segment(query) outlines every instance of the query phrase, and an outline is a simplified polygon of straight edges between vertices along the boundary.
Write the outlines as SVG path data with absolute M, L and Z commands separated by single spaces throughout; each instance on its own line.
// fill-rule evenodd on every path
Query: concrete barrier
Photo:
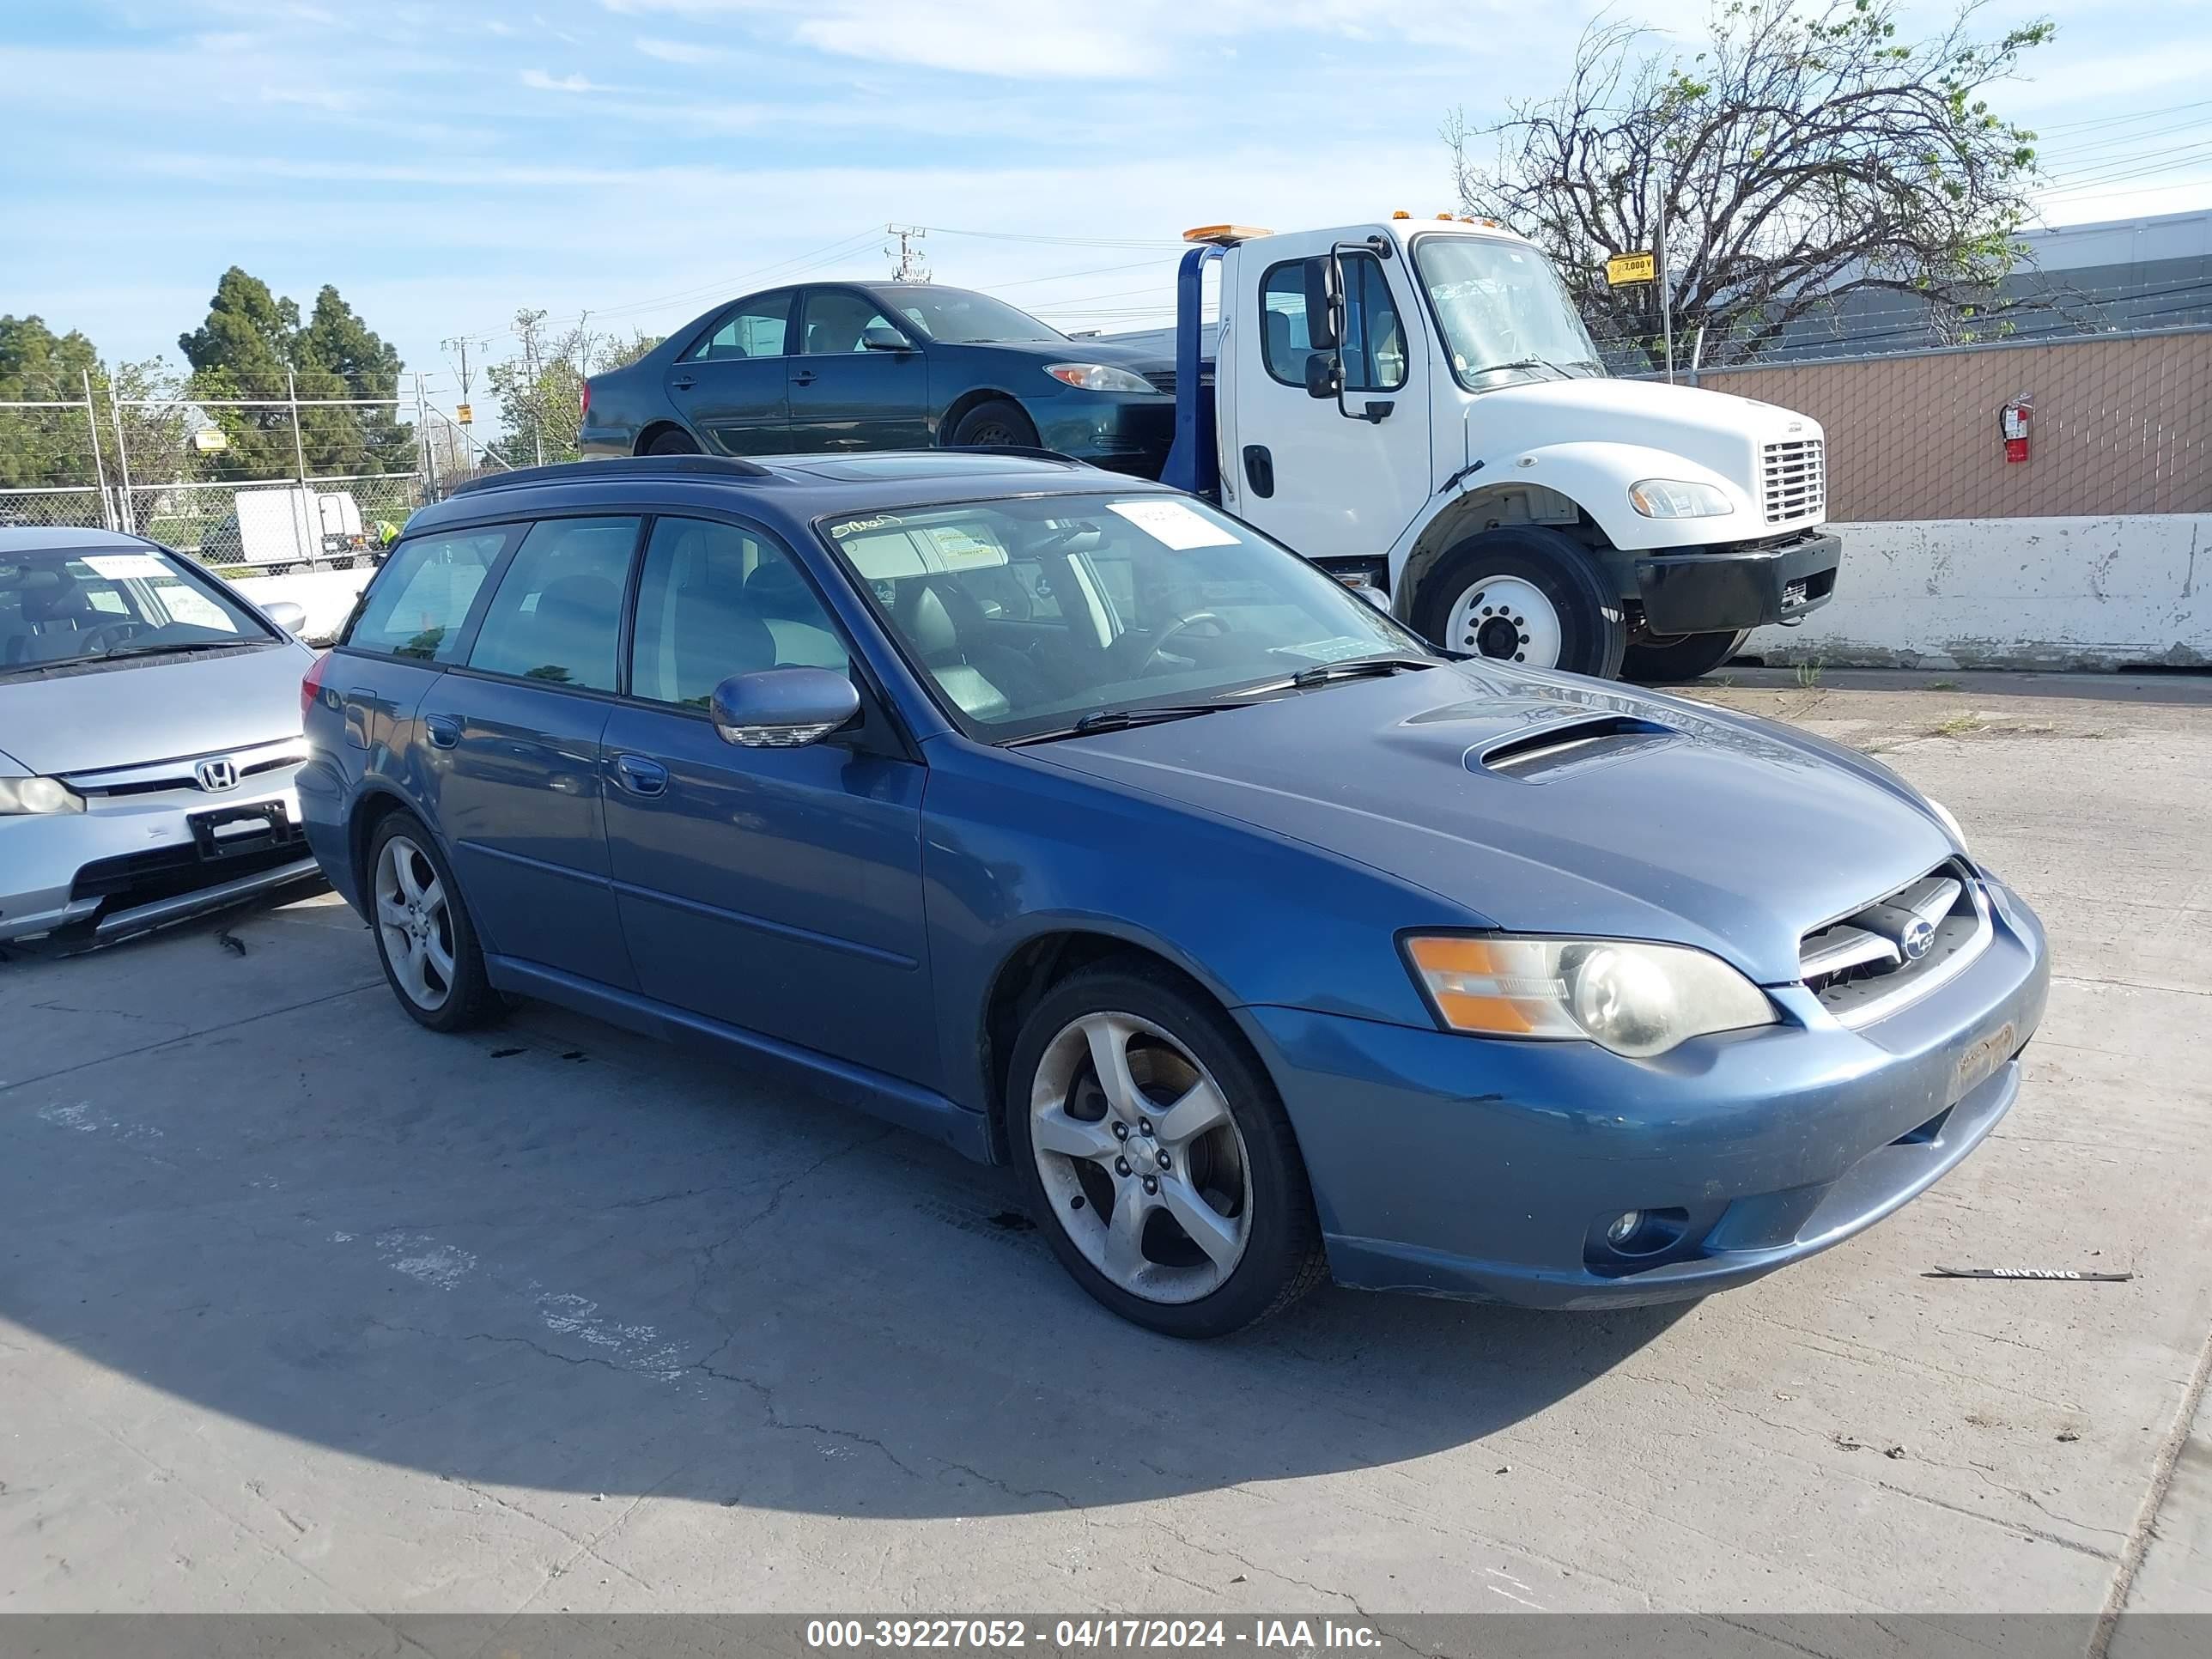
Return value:
M 2212 514 L 1837 524 L 1844 549 L 1834 599 L 1796 627 L 1757 629 L 1743 648 L 1772 664 L 1818 661 L 1834 665 L 1945 669 L 2112 670 L 2142 665 L 2212 667 Z
M 374 570 L 364 563 L 350 570 L 311 571 L 234 580 L 230 585 L 258 606 L 286 601 L 301 605 L 308 618 L 299 636 L 311 644 L 324 644 L 334 638 Z

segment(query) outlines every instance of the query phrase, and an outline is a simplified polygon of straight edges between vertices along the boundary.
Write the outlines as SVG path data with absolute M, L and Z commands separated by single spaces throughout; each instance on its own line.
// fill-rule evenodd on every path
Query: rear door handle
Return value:
M 665 768 L 659 763 L 636 756 L 623 754 L 615 757 L 615 770 L 617 783 L 629 793 L 643 797 L 654 797 L 665 793 L 670 776 Z
M 667 384 L 670 389 L 678 391 L 690 390 L 696 384 L 695 379 L 688 374 L 672 379 Z
M 428 737 L 433 745 L 443 749 L 452 749 L 457 746 L 461 736 L 461 726 L 459 720 L 445 715 L 431 715 L 425 718 L 424 724 Z
M 813 371 L 806 370 L 799 370 L 793 373 L 790 377 L 791 384 L 801 386 L 806 386 L 814 384 L 817 377 Z

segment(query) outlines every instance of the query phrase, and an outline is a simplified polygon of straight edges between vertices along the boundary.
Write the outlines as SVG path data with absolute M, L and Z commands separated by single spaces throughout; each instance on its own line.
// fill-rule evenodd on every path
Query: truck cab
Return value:
M 1490 221 L 1397 218 L 1285 235 L 1225 225 L 1190 232 L 1178 289 L 1178 430 L 1164 481 L 1203 495 L 1375 594 L 1429 638 L 1452 649 L 1607 677 L 1688 678 L 1726 660 L 1751 627 L 1798 620 L 1831 596 L 1839 556 L 1838 538 L 1826 532 L 1823 430 L 1798 413 L 1711 391 L 1608 376 L 1557 271 L 1534 246 Z M 1204 266 L 1219 264 L 1218 323 L 1209 366 L 1199 314 Z

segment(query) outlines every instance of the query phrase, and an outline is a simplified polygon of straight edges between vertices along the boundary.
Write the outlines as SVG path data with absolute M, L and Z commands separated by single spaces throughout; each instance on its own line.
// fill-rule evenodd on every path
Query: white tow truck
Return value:
M 1753 626 L 1797 621 L 1831 597 L 1841 550 L 1825 530 L 1824 433 L 1810 417 L 1738 397 L 1668 384 L 1609 378 L 1558 273 L 1538 248 L 1493 222 L 1397 216 L 1380 222 L 1282 234 L 1231 225 L 1191 230 L 1178 279 L 1176 437 L 1163 480 L 1208 498 L 1376 595 L 1426 636 L 1450 648 L 1605 677 L 1692 678 L 1726 660 Z M 1201 317 L 1204 267 L 1219 264 L 1218 319 L 1210 362 Z

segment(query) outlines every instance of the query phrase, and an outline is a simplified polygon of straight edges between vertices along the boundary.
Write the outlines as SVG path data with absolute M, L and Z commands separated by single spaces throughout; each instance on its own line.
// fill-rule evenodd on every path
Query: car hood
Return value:
M 1345 682 L 1246 708 L 1032 747 L 1023 752 L 1051 764 L 1285 835 L 1425 887 L 1468 911 L 1470 924 L 1517 931 L 1662 939 L 1712 951 L 1764 984 L 1796 980 L 1800 935 L 1923 874 L 1958 850 L 1917 794 L 1877 763 L 1789 729 L 1696 704 L 1578 678 L 1456 664 L 1382 680 Z
M 295 642 L 225 655 L 179 658 L 77 672 L 0 679 L 0 726 L 8 754 L 33 775 L 64 775 L 204 754 L 296 737 L 302 731 L 298 684 L 315 653 Z

